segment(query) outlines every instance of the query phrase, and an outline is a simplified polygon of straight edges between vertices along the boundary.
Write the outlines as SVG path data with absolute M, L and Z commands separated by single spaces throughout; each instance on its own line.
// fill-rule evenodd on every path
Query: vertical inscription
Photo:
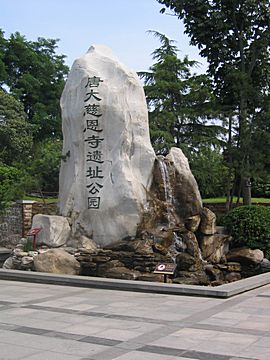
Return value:
M 102 136 L 103 131 L 101 122 L 102 116 L 100 105 L 102 101 L 98 90 L 100 83 L 104 81 L 99 77 L 94 76 L 92 77 L 88 77 L 85 87 L 87 90 L 84 102 L 84 117 L 85 121 L 84 126 L 84 141 L 87 145 L 86 158 L 85 160 L 86 164 L 86 171 L 85 175 L 86 179 L 86 186 L 88 194 L 87 205 L 88 203 L 88 209 L 99 209 L 101 201 L 100 193 L 103 187 L 103 177 L 104 179 L 103 171 L 104 155 L 102 150 L 102 146 L 104 139 Z

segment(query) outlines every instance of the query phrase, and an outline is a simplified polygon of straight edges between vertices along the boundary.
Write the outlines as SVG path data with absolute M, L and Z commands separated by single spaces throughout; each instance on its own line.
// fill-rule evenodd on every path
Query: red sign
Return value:
M 41 230 L 41 228 L 34 228 L 30 230 L 27 235 L 30 236 L 32 235 L 33 236 L 37 235 Z

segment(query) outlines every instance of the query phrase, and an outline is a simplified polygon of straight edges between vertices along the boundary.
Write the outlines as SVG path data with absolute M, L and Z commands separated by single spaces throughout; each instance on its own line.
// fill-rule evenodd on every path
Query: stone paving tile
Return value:
M 124 330 L 113 328 L 109 329 L 107 329 L 103 331 L 97 333 L 96 335 L 101 337 L 108 338 L 116 340 L 125 341 L 130 340 L 139 336 L 140 334 L 141 336 L 141 332 L 137 331 L 128 330 L 126 329 Z
M 107 329 L 107 326 L 101 323 L 98 325 L 92 326 L 92 325 L 88 323 L 89 324 L 82 323 L 84 324 L 76 324 L 67 326 L 62 329 L 61 328 L 61 332 L 76 334 L 87 336 L 91 335 L 95 335 Z
M 88 336 L 81 338 L 77 341 L 82 342 L 94 344 L 109 346 L 114 346 L 119 344 L 122 342 L 116 340 L 103 338 L 91 336 Z
M 214 317 L 208 317 L 210 318 L 201 321 L 200 324 L 216 325 L 228 327 L 238 326 L 240 321 L 239 320 L 234 318 L 230 319 L 225 319 Z
M 267 331 L 255 329 L 245 329 L 238 327 L 229 327 L 221 325 L 213 325 L 198 323 L 200 324 L 195 324 L 191 326 L 191 329 L 196 329 L 201 330 L 199 329 L 207 330 L 211 330 L 223 333 L 224 332 L 232 333 L 237 334 L 246 334 L 258 336 L 264 336 L 269 334 L 270 332 L 270 331 Z
M 82 360 L 110 360 L 115 359 L 121 355 L 123 355 L 127 353 L 130 353 L 130 350 L 123 349 L 116 347 L 110 347 L 109 349 L 95 354 L 90 357 L 79 359 Z
M 270 336 L 265 336 L 263 337 L 262 337 L 256 341 L 255 345 L 254 343 L 255 346 L 264 347 L 270 349 Z M 270 327 L 270 324 L 269 325 Z
M 173 356 L 167 355 L 155 354 L 143 352 L 139 352 L 133 351 L 126 354 L 118 356 L 120 357 L 113 358 L 116 360 L 187 360 L 187 358 Z M 189 360 L 198 360 L 194 358 L 194 359 L 189 358 Z
M 210 344 L 206 342 L 200 342 L 196 344 L 193 345 L 192 349 L 195 351 L 200 351 L 206 353 L 217 354 L 221 354 L 228 357 L 233 356 L 242 356 L 243 352 L 246 348 L 246 345 L 242 344 L 235 344 L 231 343 L 229 344 L 225 342 L 212 340 L 214 341 Z M 246 356 L 249 354 L 245 354 Z M 215 359 L 214 356 L 213 359 Z
M 2 312 L 0 318 L 2 323 L 10 324 L 19 326 L 23 326 L 28 325 L 26 326 L 37 328 L 41 327 L 47 330 L 54 331 L 61 331 L 66 327 L 69 325 L 66 322 L 50 320 L 44 320 L 28 318 L 25 316 L 10 316 L 8 315 L 2 316 Z
M 42 350 L 47 351 L 52 349 L 57 353 L 65 354 L 70 355 L 81 356 L 79 357 L 89 356 L 98 352 L 108 349 L 108 346 L 77 341 L 70 339 L 55 338 L 43 336 L 36 335 L 27 333 L 17 333 L 12 332 L 12 337 L 8 331 L 0 331 L 0 340 L 1 348 L 14 344 L 14 340 L 16 343 L 16 345 L 29 348 L 33 354 L 38 352 L 37 350 L 41 351 Z
M 248 357 L 249 359 L 264 360 L 269 360 L 270 358 L 270 348 L 261 347 L 259 346 L 253 345 L 243 350 L 241 355 L 244 357 Z
M 270 331 L 270 322 L 266 319 L 265 321 L 261 319 L 249 319 L 251 320 L 239 322 L 237 326 L 238 328 L 245 329 L 254 329 L 262 331 Z
M 35 328 L 22 326 L 21 327 L 17 327 L 17 328 L 13 330 L 15 332 L 31 334 L 36 335 L 43 335 L 47 333 L 48 331 L 48 330 L 37 328 Z
M 33 355 L 38 353 L 37 349 L 30 348 L 27 346 L 18 346 L 18 345 L 2 343 L 0 339 L 0 360 L 13 360 L 24 359 L 22 358 L 28 359 Z
M 0 301 L 0 305 L 9 305 L 13 304 L 13 302 L 7 301 Z
M 45 335 L 48 337 L 59 338 L 64 339 L 68 339 L 77 340 L 81 339 L 85 337 L 85 335 L 80 334 L 74 334 L 70 333 L 58 332 L 53 331 L 51 332 L 47 332 Z
M 163 336 L 163 337 L 148 344 L 155 346 L 160 346 L 178 349 L 192 349 L 203 341 L 211 343 L 214 339 L 216 332 L 212 331 L 204 331 L 198 332 L 197 330 L 189 329 L 182 329 L 167 336 Z
M 25 357 L 19 359 L 21 360 L 80 360 L 82 359 L 81 356 L 71 355 L 58 353 L 51 351 L 44 351 Z
M 226 345 L 231 346 L 233 344 L 246 347 L 257 342 L 261 338 L 258 336 L 250 335 L 246 334 L 226 333 L 218 333 L 214 338 L 214 342 L 217 343 L 228 344 Z
M 251 358 L 241 357 L 230 357 L 230 359 L 228 360 L 253 360 Z
M 208 360 L 269 360 L 270 311 L 269 302 L 270 286 L 254 290 L 227 300 L 184 296 L 138 293 L 82 288 L 0 281 L 0 314 L 0 347 L 8 348 L 10 352 L 16 336 L 15 352 L 3 359 L 36 359 L 99 360 L 122 359 L 135 360 L 139 359 L 148 360 L 156 359 L 160 360 L 185 359 Z M 23 349 L 21 358 L 19 354 L 19 348 Z
M 155 346 L 147 346 L 147 345 L 136 351 L 148 352 L 158 354 L 168 355 L 178 357 L 186 358 L 190 359 L 209 360 L 229 360 L 229 357 L 226 355 L 221 355 L 217 353 L 212 353 L 190 350 L 192 351 L 187 351 L 184 349 L 176 349 L 167 347 Z

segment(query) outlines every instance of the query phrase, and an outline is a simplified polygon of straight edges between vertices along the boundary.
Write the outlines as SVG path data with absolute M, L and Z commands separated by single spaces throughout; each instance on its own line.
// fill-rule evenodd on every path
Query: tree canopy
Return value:
M 5 39 L 4 32 L 0 29 L 0 165 L 1 169 L 0 190 L 0 208 L 26 190 L 34 190 L 58 192 L 58 174 L 60 163 L 62 138 L 61 125 L 60 98 L 69 68 L 64 63 L 65 55 L 57 55 L 57 39 L 51 39 L 39 38 L 35 41 L 28 41 L 24 36 L 17 32 Z
M 197 75 L 191 71 L 198 65 L 196 61 L 189 60 L 187 56 L 182 59 L 178 58 L 177 54 L 178 50 L 174 44 L 174 40 L 168 39 L 165 35 L 155 31 L 150 32 L 160 39 L 161 46 L 152 53 L 154 63 L 147 72 L 140 72 L 139 75 L 144 79 L 145 85 L 144 87 L 149 111 L 150 130 L 152 143 L 157 153 L 165 154 L 171 146 L 179 146 L 183 148 L 194 149 L 206 144 L 218 143 L 216 134 L 221 131 L 221 127 L 210 124 L 206 121 L 212 116 L 212 110 L 211 106 L 213 101 L 211 82 L 208 76 L 204 75 Z
M 26 162 L 31 152 L 33 146 L 31 125 L 27 122 L 26 115 L 24 112 L 22 104 L 12 96 L 6 93 L 2 90 L 0 90 L 0 161 L 10 166 L 14 161 L 19 162 Z
M 214 80 L 214 89 L 220 105 L 220 111 L 227 120 L 229 131 L 229 138 L 227 150 L 227 157 L 230 161 L 230 166 L 234 167 L 234 180 L 247 184 L 254 168 L 253 156 L 255 141 L 253 135 L 257 133 L 257 126 L 258 118 L 268 117 L 267 113 L 269 106 L 269 81 L 270 5 L 268 0 L 259 1 L 255 0 L 196 0 L 192 1 L 186 0 L 157 0 L 162 4 L 171 9 L 176 16 L 183 20 L 185 27 L 185 32 L 189 35 L 191 44 L 198 46 L 200 55 L 206 58 L 209 64 L 208 72 Z M 248 203 L 250 195 L 246 186 L 243 186 L 244 202 Z M 256 164 L 256 171 L 265 167 L 265 163 Z M 265 146 L 269 146 L 269 138 Z M 165 13 L 165 7 L 160 11 Z
M 64 63 L 65 56 L 56 54 L 57 44 L 58 40 L 52 39 L 38 38 L 37 41 L 29 41 L 19 33 L 11 34 L 9 39 L 5 39 L 3 32 L 0 32 L 0 83 L 3 88 L 8 88 L 10 93 L 22 102 L 28 120 L 33 126 L 33 131 L 34 139 L 39 140 L 56 136 L 61 137 L 61 119 L 59 101 L 63 89 L 66 76 L 68 72 L 68 68 Z

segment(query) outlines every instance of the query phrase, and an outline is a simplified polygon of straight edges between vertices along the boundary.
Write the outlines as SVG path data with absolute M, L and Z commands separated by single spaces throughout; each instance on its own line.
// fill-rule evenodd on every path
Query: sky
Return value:
M 6 38 L 18 30 L 28 40 L 35 40 L 40 37 L 59 39 L 57 53 L 67 55 L 66 62 L 70 67 L 73 61 L 85 53 L 92 44 L 102 44 L 110 47 L 119 60 L 130 68 L 136 71 L 146 71 L 153 63 L 151 54 L 160 44 L 157 38 L 146 32 L 150 30 L 157 31 L 176 41 L 176 45 L 180 51 L 179 58 L 188 55 L 190 59 L 199 61 L 202 65 L 195 70 L 198 74 L 206 71 L 206 61 L 199 56 L 197 48 L 189 45 L 189 39 L 184 33 L 183 25 L 177 17 L 159 13 L 162 6 L 155 0 L 0 0 L 0 27 L 5 33 Z

